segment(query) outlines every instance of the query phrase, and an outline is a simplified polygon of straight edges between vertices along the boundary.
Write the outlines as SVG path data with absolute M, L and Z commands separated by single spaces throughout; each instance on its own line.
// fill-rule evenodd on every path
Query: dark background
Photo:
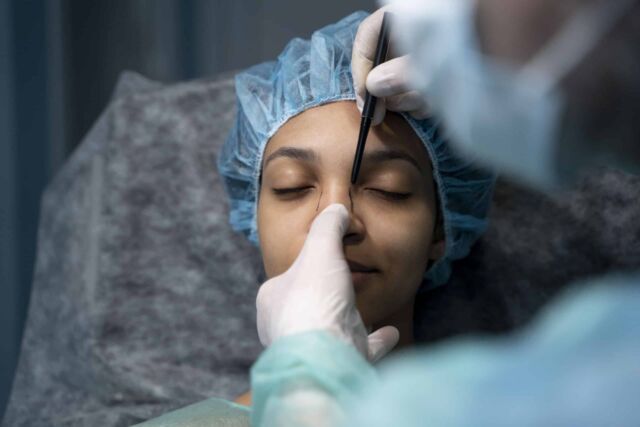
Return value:
M 135 70 L 153 79 L 167 82 L 211 76 L 274 58 L 292 37 L 309 37 L 312 31 L 357 10 L 374 10 L 375 0 L 326 0 L 319 2 L 288 0 L 32 0 L 0 0 L 0 419 L 4 412 L 19 351 L 22 332 L 28 303 L 35 256 L 40 197 L 45 186 L 79 142 L 109 100 L 110 93 L 121 70 Z

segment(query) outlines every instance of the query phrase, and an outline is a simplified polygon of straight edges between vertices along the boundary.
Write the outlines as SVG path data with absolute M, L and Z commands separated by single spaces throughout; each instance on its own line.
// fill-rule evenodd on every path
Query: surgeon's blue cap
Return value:
M 256 215 L 263 153 L 269 140 L 284 123 L 301 112 L 320 105 L 342 100 L 356 100 L 351 73 L 351 54 L 353 41 L 359 24 L 368 14 L 364 12 L 356 12 L 336 23 L 325 27 L 313 33 L 311 40 L 292 39 L 275 62 L 267 62 L 252 67 L 236 76 L 237 112 L 236 121 L 218 157 L 218 168 L 230 198 L 230 223 L 234 230 L 242 232 L 254 243 L 258 243 Z M 446 242 L 445 255 L 427 270 L 421 291 L 446 283 L 450 275 L 452 261 L 467 256 L 472 245 L 485 230 L 494 180 L 493 174 L 477 169 L 472 163 L 454 156 L 432 120 L 417 120 L 406 114 L 402 114 L 424 144 L 432 162 L 433 178 L 437 186 Z

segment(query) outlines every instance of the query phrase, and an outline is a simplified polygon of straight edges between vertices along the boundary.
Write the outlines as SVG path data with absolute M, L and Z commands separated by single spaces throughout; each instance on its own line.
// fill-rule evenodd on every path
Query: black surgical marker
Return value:
M 371 95 L 365 88 L 365 100 L 362 112 L 361 124 L 356 151 L 352 168 L 351 179 L 352 184 L 356 183 L 362 161 L 366 141 L 374 114 L 377 101 L 377 97 Z M 386 60 L 389 42 L 389 12 L 384 12 L 379 37 L 377 43 L 375 59 L 373 65 L 374 68 Z

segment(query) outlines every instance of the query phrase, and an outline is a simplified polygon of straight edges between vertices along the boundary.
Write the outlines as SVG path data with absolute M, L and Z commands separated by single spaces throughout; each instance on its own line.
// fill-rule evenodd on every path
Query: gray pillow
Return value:
M 35 277 L 20 360 L 4 426 L 126 426 L 211 396 L 231 398 L 247 390 L 249 368 L 261 350 L 255 327 L 255 297 L 260 279 L 261 266 L 258 251 L 228 227 L 228 203 L 215 167 L 217 149 L 222 143 L 233 119 L 235 102 L 232 79 L 228 76 L 212 81 L 198 81 L 164 87 L 132 73 L 125 73 L 118 84 L 113 101 L 46 191 L 43 199 Z
M 426 343 L 471 333 L 504 333 L 527 324 L 544 305 L 570 285 L 579 284 L 580 279 L 613 271 L 631 272 L 640 270 L 640 177 L 611 170 L 601 169 L 593 172 L 574 189 L 556 194 L 552 197 L 532 191 L 503 179 L 497 182 L 491 211 L 488 230 L 474 247 L 468 257 L 454 264 L 452 277 L 447 285 L 420 296 L 416 305 L 416 333 L 421 341 Z

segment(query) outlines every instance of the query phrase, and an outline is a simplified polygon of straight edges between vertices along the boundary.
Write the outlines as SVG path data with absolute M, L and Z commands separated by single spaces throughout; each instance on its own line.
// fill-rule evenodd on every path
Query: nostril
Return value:
M 344 235 L 343 240 L 343 244 L 353 244 L 357 243 L 361 241 L 363 236 L 359 233 L 353 232 L 351 232 Z

